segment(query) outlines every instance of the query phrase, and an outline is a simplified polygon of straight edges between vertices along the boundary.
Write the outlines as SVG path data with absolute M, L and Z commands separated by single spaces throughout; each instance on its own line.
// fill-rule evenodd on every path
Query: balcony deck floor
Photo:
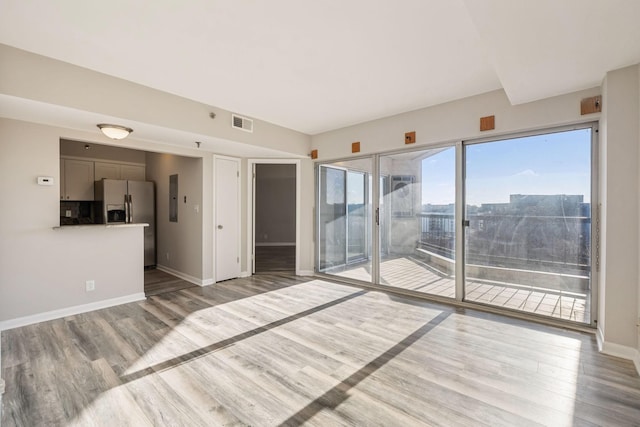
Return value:
M 486 304 L 583 323 L 590 323 L 590 294 L 562 291 L 509 283 L 491 282 L 482 280 L 468 279 L 466 286 L 466 301 Z M 451 298 L 455 298 L 455 278 L 431 268 L 423 262 L 411 256 L 405 257 L 383 258 L 380 268 L 381 284 L 392 287 L 410 290 L 427 294 Z M 337 276 L 371 282 L 370 262 L 365 262 L 335 269 L 326 272 Z

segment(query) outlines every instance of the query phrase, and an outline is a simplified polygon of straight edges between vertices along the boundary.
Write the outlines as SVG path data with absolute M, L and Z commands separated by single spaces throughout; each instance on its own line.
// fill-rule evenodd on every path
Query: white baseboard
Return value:
M 256 242 L 255 245 L 256 247 L 260 247 L 279 246 L 296 246 L 296 243 L 294 242 Z
M 637 372 L 640 376 L 640 351 L 632 347 L 625 346 L 609 342 L 607 342 L 603 339 L 603 335 L 600 329 L 597 329 L 596 335 L 598 350 L 604 354 L 629 360 L 633 362 Z
M 296 273 L 297 276 L 314 276 L 315 274 L 316 273 L 312 270 L 300 270 L 296 271 Z
M 8 320 L 0 322 L 0 331 L 6 330 L 42 322 L 62 318 L 68 316 L 84 313 L 123 304 L 145 300 L 145 294 L 142 292 L 115 298 L 93 302 L 91 303 L 64 308 Z
M 241 278 L 250 277 L 252 274 L 247 271 L 242 271 L 239 276 Z
M 637 353 L 637 349 L 630 347 L 604 341 L 602 345 L 601 353 L 617 357 L 622 358 L 633 361 L 636 357 Z
M 214 283 L 214 279 L 210 278 L 211 279 L 200 279 L 165 266 L 161 265 L 156 265 L 156 268 L 167 273 L 175 276 L 189 282 L 199 286 L 206 286 L 210 285 Z

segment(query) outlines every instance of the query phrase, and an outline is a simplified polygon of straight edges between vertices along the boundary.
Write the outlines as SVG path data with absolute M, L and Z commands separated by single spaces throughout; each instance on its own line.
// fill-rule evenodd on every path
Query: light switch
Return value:
M 38 178 L 37 176 L 37 181 L 38 185 L 48 186 L 52 186 L 54 184 L 54 180 L 53 177 L 43 176 L 39 176 Z

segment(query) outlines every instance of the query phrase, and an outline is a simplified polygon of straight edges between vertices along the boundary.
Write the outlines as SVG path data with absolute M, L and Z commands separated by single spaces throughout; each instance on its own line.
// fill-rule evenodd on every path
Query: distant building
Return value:
M 547 216 L 584 216 L 583 213 L 589 210 L 584 208 L 584 195 L 533 195 L 511 194 L 509 203 L 492 203 L 482 204 L 476 213 L 481 214 L 508 215 Z M 586 203 L 587 208 L 591 205 Z
M 584 197 L 583 195 L 532 195 L 512 194 L 510 197 L 510 204 L 515 212 L 519 214 L 525 214 L 543 216 L 580 216 L 581 211 L 581 207 Z
M 511 194 L 509 203 L 488 203 L 477 206 L 467 206 L 466 218 L 469 222 L 466 241 L 467 262 L 471 263 L 512 268 L 551 271 L 560 270 L 567 273 L 576 274 L 587 270 L 590 264 L 591 230 L 590 203 L 584 203 L 584 195 L 535 195 Z M 427 204 L 423 206 L 420 248 L 445 256 L 454 257 L 455 235 L 454 205 L 435 205 Z
M 452 204 L 422 204 L 422 212 L 429 213 L 446 213 L 455 214 L 455 204 L 451 203 Z

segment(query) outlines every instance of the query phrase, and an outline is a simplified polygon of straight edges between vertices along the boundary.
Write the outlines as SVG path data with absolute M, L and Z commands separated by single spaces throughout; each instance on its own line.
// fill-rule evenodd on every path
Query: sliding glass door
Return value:
M 318 272 L 371 282 L 372 278 L 371 259 L 372 214 L 370 185 L 372 174 L 372 159 L 363 159 L 319 165 L 318 206 Z
M 455 166 L 455 146 L 384 155 L 379 157 L 381 186 L 385 189 L 381 192 L 380 207 L 379 283 L 392 287 L 451 298 L 455 298 Z
M 586 126 L 501 139 L 465 142 L 426 149 L 399 152 L 318 165 L 317 272 L 371 283 L 408 293 L 421 293 L 593 325 L 595 310 L 591 303 L 595 287 L 592 282 L 592 213 L 595 196 L 594 127 Z
M 466 194 L 465 267 L 465 300 L 579 322 L 590 323 L 591 284 L 592 186 L 592 128 L 587 128 L 474 144 L 465 145 Z

